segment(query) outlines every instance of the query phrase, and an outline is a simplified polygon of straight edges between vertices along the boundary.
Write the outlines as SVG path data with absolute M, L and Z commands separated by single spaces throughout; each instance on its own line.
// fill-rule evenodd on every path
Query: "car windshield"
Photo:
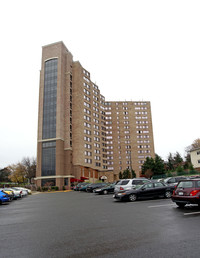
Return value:
M 177 187 L 178 188 L 192 188 L 193 186 L 193 182 L 191 181 L 183 181 L 179 183 Z

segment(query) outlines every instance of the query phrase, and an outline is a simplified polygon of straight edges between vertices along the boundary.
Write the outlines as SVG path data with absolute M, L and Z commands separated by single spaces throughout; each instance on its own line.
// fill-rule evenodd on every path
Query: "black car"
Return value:
M 115 182 L 114 184 L 112 184 L 99 188 L 98 188 L 93 191 L 97 194 L 105 194 L 114 193 L 115 186 Z
M 80 182 L 82 183 L 78 183 L 76 186 L 75 185 L 73 189 L 75 190 L 73 191 L 79 191 L 81 187 L 88 184 L 89 183 L 84 182 Z
M 174 186 L 169 186 L 164 183 L 160 182 L 152 182 L 142 185 L 136 186 L 136 188 L 134 189 L 121 192 L 115 193 L 113 197 L 117 200 L 124 200 L 135 201 L 138 199 L 147 199 L 151 198 L 160 197 L 171 198 L 174 188 Z
M 105 186 L 108 184 L 106 183 L 95 183 L 88 185 L 86 189 L 87 192 L 93 192 L 96 188 L 100 188 Z

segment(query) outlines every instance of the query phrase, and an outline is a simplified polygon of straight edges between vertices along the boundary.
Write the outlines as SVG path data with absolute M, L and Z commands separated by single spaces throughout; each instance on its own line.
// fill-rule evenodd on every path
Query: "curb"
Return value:
M 41 192 L 37 192 L 31 194 L 33 195 L 40 194 L 51 193 L 55 193 L 66 192 L 70 192 L 73 190 L 66 190 L 62 191 L 51 191 L 47 192 L 49 191 Z

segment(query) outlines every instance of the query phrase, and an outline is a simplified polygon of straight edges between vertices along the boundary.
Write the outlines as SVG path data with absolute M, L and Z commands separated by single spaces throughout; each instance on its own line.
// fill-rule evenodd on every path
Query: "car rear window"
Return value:
M 132 183 L 132 185 L 137 185 L 141 183 L 143 181 L 139 180 L 133 180 Z
M 140 185 L 148 182 L 148 180 L 133 180 L 132 183 L 132 185 Z
M 192 188 L 193 186 L 193 182 L 191 181 L 183 181 L 179 183 L 177 188 Z
M 119 185 L 124 185 L 128 184 L 129 180 L 125 180 L 121 181 L 118 183 L 116 184 Z

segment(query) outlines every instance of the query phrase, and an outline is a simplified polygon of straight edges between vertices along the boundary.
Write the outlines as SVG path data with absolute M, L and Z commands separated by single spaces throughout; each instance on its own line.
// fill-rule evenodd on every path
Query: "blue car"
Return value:
M 2 204 L 10 201 L 10 197 L 5 193 L 1 191 L 0 192 L 0 204 Z

